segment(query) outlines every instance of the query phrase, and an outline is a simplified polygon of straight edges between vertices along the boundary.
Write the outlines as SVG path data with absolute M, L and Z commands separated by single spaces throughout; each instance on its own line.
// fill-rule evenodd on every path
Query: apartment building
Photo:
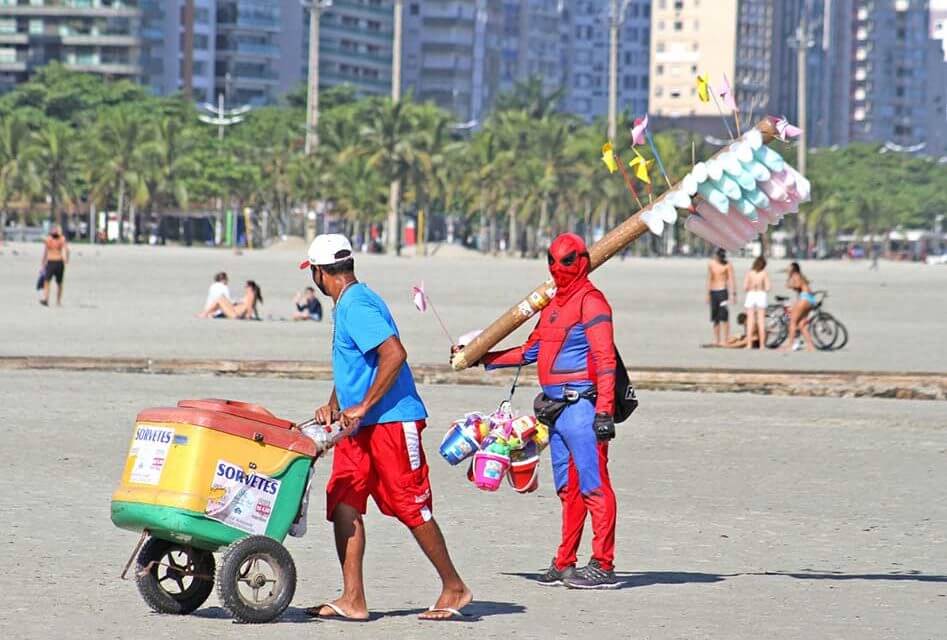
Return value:
M 565 4 L 562 20 L 563 59 L 561 66 L 564 76 L 564 86 L 567 92 L 563 107 L 566 111 L 579 115 L 588 121 L 606 116 L 608 109 L 608 90 L 611 15 L 610 0 L 588 0 Z M 648 111 L 650 42 L 651 0 L 633 0 L 624 4 L 624 11 L 619 17 L 618 88 L 618 109 L 639 116 Z
M 9 88 L 26 80 L 36 69 L 56 60 L 73 70 L 99 74 L 110 77 L 137 79 L 142 75 L 139 61 L 142 42 L 140 37 L 141 11 L 137 0 L 33 0 L 29 2 L 6 0 L 0 3 L 0 90 Z
M 323 13 L 320 30 L 320 83 L 325 86 L 349 84 L 355 87 L 360 93 L 368 95 L 388 95 L 391 91 L 392 59 L 394 9 L 391 0 L 335 0 L 331 9 Z M 302 60 L 301 77 L 305 78 L 308 70 L 309 32 L 307 10 L 304 17 Z
M 193 15 L 188 15 L 188 0 L 140 0 L 143 19 L 141 36 L 143 43 L 141 64 L 143 71 L 143 82 L 159 95 L 168 95 L 184 91 L 189 87 L 193 98 L 199 101 L 214 102 L 216 50 L 216 0 L 191 0 L 193 5 Z
M 217 0 L 216 22 L 215 83 L 215 94 L 223 93 L 227 98 L 228 103 L 257 105 L 275 102 L 287 87 L 279 74 L 279 64 L 281 53 L 281 3 L 270 0 Z

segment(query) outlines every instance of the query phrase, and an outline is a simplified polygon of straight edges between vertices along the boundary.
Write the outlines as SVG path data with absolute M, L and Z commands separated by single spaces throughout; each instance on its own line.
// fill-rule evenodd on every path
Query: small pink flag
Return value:
M 633 128 L 632 129 L 632 144 L 635 146 L 644 144 L 646 138 L 645 134 L 649 123 L 647 114 L 642 117 L 635 119 Z
M 783 141 L 787 141 L 790 139 L 798 137 L 801 135 L 802 131 L 801 129 L 789 123 L 785 116 L 775 121 L 775 125 L 779 138 Z
M 722 99 L 724 105 L 729 109 L 733 111 L 738 111 L 738 107 L 730 84 L 727 75 L 723 74 L 722 88 L 719 95 Z
M 412 287 L 413 303 L 420 312 L 425 312 L 427 309 L 427 299 L 424 289 L 423 280 L 419 285 Z

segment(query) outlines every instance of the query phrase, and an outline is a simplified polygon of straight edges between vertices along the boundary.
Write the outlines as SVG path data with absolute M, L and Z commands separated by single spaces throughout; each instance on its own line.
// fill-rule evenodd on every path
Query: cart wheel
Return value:
M 143 598 L 152 609 L 159 613 L 187 615 L 202 605 L 213 591 L 215 564 L 213 553 L 151 537 L 143 546 L 137 559 L 136 584 Z
M 292 557 L 282 544 L 267 536 L 250 536 L 232 544 L 224 551 L 216 578 L 218 595 L 223 606 L 239 621 L 249 623 L 262 623 L 271 621 L 281 615 L 290 604 L 296 589 L 296 569 Z

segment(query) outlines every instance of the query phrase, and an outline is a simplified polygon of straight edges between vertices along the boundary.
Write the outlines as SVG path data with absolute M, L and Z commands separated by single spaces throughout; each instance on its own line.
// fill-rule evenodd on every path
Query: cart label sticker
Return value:
M 130 481 L 139 484 L 158 485 L 166 462 L 169 449 L 176 431 L 172 428 L 138 426 L 135 433 L 130 455 L 136 458 L 130 474 Z
M 280 490 L 281 481 L 254 471 L 247 473 L 239 465 L 223 460 L 218 460 L 211 488 L 212 497 L 208 501 L 205 512 L 208 517 L 253 535 L 264 535 Z

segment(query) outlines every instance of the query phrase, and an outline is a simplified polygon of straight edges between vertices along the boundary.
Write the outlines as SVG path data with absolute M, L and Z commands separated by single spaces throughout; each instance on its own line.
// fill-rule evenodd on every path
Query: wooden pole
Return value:
M 461 370 L 477 364 L 483 356 L 533 316 L 547 306 L 555 294 L 555 286 L 551 278 L 535 288 L 524 298 L 508 310 L 479 334 L 476 338 L 456 352 L 451 359 L 451 365 L 456 370 Z M 641 218 L 643 213 L 650 210 L 664 199 L 673 190 L 669 190 L 652 203 L 642 209 L 615 228 L 589 249 L 590 267 L 593 271 L 650 230 Z M 763 135 L 765 144 L 777 137 L 775 127 L 768 119 L 764 119 L 755 126 Z M 725 152 L 729 149 L 725 147 L 717 155 Z

